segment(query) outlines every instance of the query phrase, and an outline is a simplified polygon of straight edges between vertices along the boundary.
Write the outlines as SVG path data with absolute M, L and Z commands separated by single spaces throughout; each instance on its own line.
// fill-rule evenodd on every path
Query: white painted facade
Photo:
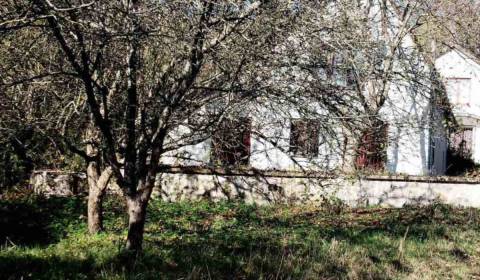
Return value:
M 446 167 L 446 141 L 442 128 L 443 122 L 438 119 L 440 115 L 432 105 L 432 93 L 430 81 L 430 69 L 419 53 L 410 35 L 406 34 L 401 41 L 400 48 L 394 53 L 394 72 L 401 74 L 392 78 L 389 88 L 387 100 L 380 113 L 382 118 L 388 125 L 387 160 L 385 164 L 385 171 L 392 174 L 423 175 L 439 175 L 444 174 Z M 282 170 L 286 171 L 311 170 L 345 171 L 347 167 L 353 165 L 354 157 L 344 156 L 350 152 L 340 145 L 346 137 L 340 124 L 336 135 L 329 134 L 330 139 L 317 139 L 320 143 L 318 156 L 310 159 L 293 156 L 289 150 L 291 129 L 290 124 L 292 119 L 301 117 L 296 108 L 282 107 L 282 104 L 270 104 L 264 101 L 243 109 L 252 120 L 253 126 L 257 126 L 257 135 L 267 136 L 270 141 L 258 137 L 252 133 L 249 167 L 260 170 Z M 183 156 L 179 157 L 177 150 L 162 158 L 162 163 L 176 165 L 184 165 L 207 166 L 211 165 L 211 140 L 209 139 L 201 143 L 183 148 L 179 153 Z M 320 116 L 322 121 L 337 122 L 319 109 L 316 117 Z M 395 36 L 396 29 L 400 21 L 392 16 L 392 27 L 390 36 Z M 373 9 L 372 14 L 379 15 Z M 371 22 L 381 22 L 375 19 Z M 294 89 L 295 85 L 288 85 Z M 414 75 L 419 74 L 414 77 L 407 75 Z
M 469 128 L 473 128 L 472 151 L 472 158 L 475 163 L 480 164 L 480 60 L 471 55 L 465 51 L 458 48 L 446 53 L 436 60 L 436 67 L 440 74 L 450 103 L 452 107 L 453 114 L 460 127 Z
M 385 171 L 391 174 L 424 175 L 441 175 L 445 170 L 445 159 L 437 155 L 432 163 L 430 153 L 439 151 L 442 144 L 446 145 L 442 134 L 438 137 L 436 150 L 432 149 L 431 137 L 435 137 L 435 131 L 432 127 L 431 101 L 428 88 L 413 88 L 409 83 L 403 82 L 392 83 L 388 100 L 381 112 L 383 118 L 388 124 L 387 158 Z M 258 170 L 268 170 L 297 171 L 301 170 L 336 171 L 343 171 L 353 164 L 353 157 L 344 155 L 350 153 L 341 146 L 345 137 L 340 122 L 337 126 L 339 130 L 335 133 L 328 133 L 317 139 L 320 143 L 318 156 L 313 158 L 295 157 L 290 151 L 291 120 L 303 116 L 294 108 L 282 107 L 278 104 L 271 104 L 259 103 L 245 109 L 251 119 L 256 132 L 251 135 L 251 145 L 249 162 L 248 166 Z M 211 138 L 198 144 L 185 147 L 180 151 L 182 155 L 181 159 L 176 156 L 177 152 L 172 152 L 171 156 L 163 157 L 163 163 L 176 165 L 211 166 Z M 331 122 L 333 127 L 336 120 L 318 110 L 316 117 Z M 259 138 L 258 134 L 262 135 L 265 139 Z M 440 155 L 446 155 L 443 150 Z

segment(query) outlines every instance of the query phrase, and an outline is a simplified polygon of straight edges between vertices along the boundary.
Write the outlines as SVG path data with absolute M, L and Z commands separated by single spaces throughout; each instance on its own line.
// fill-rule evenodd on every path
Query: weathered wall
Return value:
M 353 165 L 355 153 L 354 149 L 344 149 L 342 138 L 348 138 L 341 130 L 343 120 L 337 119 L 329 110 L 325 110 L 315 99 L 307 100 L 308 94 L 302 93 L 301 89 L 310 85 L 304 81 L 319 78 L 310 76 L 307 71 L 293 67 L 280 70 L 289 73 L 288 84 L 282 79 L 277 80 L 277 76 L 282 77 L 280 72 L 272 76 L 274 86 L 294 92 L 295 98 L 288 97 L 274 104 L 257 99 L 254 106 L 244 107 L 243 114 L 252 118 L 256 133 L 252 136 L 249 166 L 255 169 L 293 171 L 302 169 L 313 170 L 345 170 L 349 165 Z M 386 101 L 379 116 L 388 123 L 389 137 L 386 170 L 390 173 L 415 175 L 444 174 L 446 161 L 439 161 L 440 157 L 430 157 L 430 71 L 428 64 L 424 62 L 412 37 L 405 33 L 396 51 L 392 53 L 393 63 Z M 318 138 L 319 152 L 315 158 L 306 158 L 294 156 L 290 151 L 291 118 L 318 118 L 324 123 L 332 122 L 324 127 L 337 127 L 338 131 L 333 132 L 322 130 L 322 136 Z M 209 165 L 211 141 L 207 140 L 201 143 L 173 151 L 162 158 L 162 163 L 173 165 L 203 166 Z M 379 13 L 380 5 L 374 0 L 375 4 L 368 2 L 371 21 L 372 35 L 382 41 L 396 40 L 402 24 L 401 20 L 393 14 L 389 18 L 389 27 L 388 34 L 384 34 Z M 366 100 L 379 91 L 373 84 L 365 89 Z M 350 98 L 349 106 L 362 108 L 362 105 L 355 102 L 356 98 Z M 336 18 L 336 8 L 331 5 L 332 13 L 326 12 Z M 291 45 L 305 42 L 291 38 Z M 289 58 L 285 57 L 285 65 L 294 64 L 289 62 Z M 343 86 L 337 78 L 335 87 Z M 433 162 L 434 167 L 433 173 L 429 159 Z M 355 146 L 352 140 L 348 142 L 351 147 Z M 371 114 L 371 112 L 363 112 L 361 116 Z M 179 139 L 178 135 L 172 135 L 172 139 Z M 311 112 L 317 112 L 311 116 L 307 114 Z M 437 146 L 444 142 L 436 141 Z M 305 53 L 305 58 L 310 55 Z M 349 117 L 360 117 L 353 115 Z M 348 157 L 344 158 L 345 153 Z
M 406 204 L 422 203 L 427 204 L 437 200 L 452 205 L 470 207 L 480 207 L 480 182 L 475 182 L 464 180 L 439 179 L 435 182 L 429 182 L 427 178 L 372 178 L 368 179 L 352 178 L 317 178 L 283 177 L 234 176 L 199 174 L 182 174 L 165 174 L 158 180 L 162 190 L 158 189 L 156 195 L 167 201 L 177 201 L 187 199 L 200 199 L 207 198 L 215 200 L 226 199 L 242 199 L 250 203 L 266 204 L 275 203 L 321 203 L 325 198 L 329 199 L 336 198 L 352 206 L 369 205 L 376 205 L 400 207 Z
M 47 196 L 70 196 L 89 192 L 88 189 L 86 179 L 86 175 L 83 173 L 70 172 L 66 172 L 54 170 L 41 170 L 33 172 L 30 178 L 30 185 L 33 189 L 35 193 L 40 194 Z
M 452 50 L 437 59 L 435 63 L 436 67 L 444 81 L 447 93 L 455 114 L 480 117 L 480 100 L 478 97 L 478 93 L 480 89 L 480 61 L 472 56 L 459 50 Z
M 382 206 L 401 207 L 406 204 L 426 204 L 437 201 L 457 206 L 472 207 L 480 207 L 480 181 L 466 178 L 448 177 L 440 177 L 436 178 L 422 177 L 381 176 L 364 178 L 343 176 L 339 177 L 326 176 L 320 177 L 314 175 L 306 176 L 299 173 L 270 172 L 262 175 L 251 171 L 242 172 L 245 175 L 226 175 L 221 172 L 214 176 L 205 171 L 195 172 L 177 172 L 160 174 L 154 194 L 155 199 L 170 201 L 209 199 L 215 201 L 227 199 L 232 200 L 242 200 L 248 203 L 265 204 L 285 203 L 306 204 L 318 204 L 328 200 L 339 200 L 351 206 L 380 205 Z M 70 196 L 85 192 L 85 177 L 77 173 L 48 172 L 42 171 L 32 176 L 31 184 L 37 193 L 41 193 L 50 196 Z M 117 186 L 111 185 L 110 191 L 117 192 Z
M 461 126 L 473 128 L 473 153 L 472 158 L 476 164 L 480 164 L 480 99 L 478 95 L 480 91 L 480 61 L 472 56 L 459 50 L 453 50 L 436 59 L 436 68 L 440 73 L 444 83 L 446 91 L 456 119 Z

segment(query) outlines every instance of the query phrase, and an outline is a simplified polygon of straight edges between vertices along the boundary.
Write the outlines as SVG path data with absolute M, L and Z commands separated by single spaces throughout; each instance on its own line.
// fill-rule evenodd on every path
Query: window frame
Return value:
M 215 166 L 233 167 L 246 166 L 250 165 L 252 134 L 252 119 L 248 117 L 239 117 L 235 119 L 228 118 L 221 120 L 212 132 L 211 136 L 210 159 L 210 163 Z M 225 122 L 230 122 L 226 131 L 224 128 Z M 235 143 L 231 142 L 233 139 L 242 140 Z M 242 128 L 241 131 L 232 131 L 231 128 L 235 128 L 235 130 Z M 237 158 L 236 154 L 240 154 L 240 158 Z M 222 135 L 217 134 L 221 131 Z M 221 141 L 216 144 L 217 140 Z M 232 135 L 236 137 L 231 137 Z
M 453 132 L 450 136 L 449 142 L 450 149 L 453 149 L 454 152 L 460 156 L 466 159 L 471 159 L 473 158 L 474 150 L 474 139 L 475 127 L 471 126 L 463 126 L 458 129 L 458 130 Z M 455 139 L 455 137 L 461 135 L 461 139 L 460 143 L 454 143 Z M 467 130 L 470 131 L 469 136 L 468 134 L 468 139 L 466 139 L 466 133 L 465 133 Z M 461 145 L 464 143 L 468 144 L 464 146 Z
M 300 118 L 291 118 L 290 122 L 289 153 L 294 157 L 299 158 L 311 159 L 318 158 L 320 153 L 320 119 Z M 294 127 L 297 125 L 295 124 L 300 122 L 305 122 L 305 128 L 302 130 L 307 133 L 312 131 L 314 135 L 310 134 L 305 136 L 306 140 L 307 140 L 312 142 L 302 145 L 298 145 L 299 138 L 295 139 L 295 134 Z M 303 152 L 298 151 L 302 149 L 307 150 Z
M 375 129 L 370 130 L 362 132 L 361 142 L 357 148 L 356 152 L 355 163 L 355 168 L 358 170 L 374 171 L 375 172 L 384 171 L 386 167 L 388 159 L 389 131 L 389 123 L 382 122 L 375 131 Z M 382 142 L 378 141 L 378 139 L 382 139 Z

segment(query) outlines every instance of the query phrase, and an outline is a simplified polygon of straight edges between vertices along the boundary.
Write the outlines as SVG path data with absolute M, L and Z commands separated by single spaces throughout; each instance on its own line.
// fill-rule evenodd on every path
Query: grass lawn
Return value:
M 480 279 L 480 211 L 475 209 L 457 209 L 438 204 L 427 207 L 406 207 L 402 209 L 368 208 L 350 209 L 333 205 L 328 207 L 298 206 L 279 206 L 263 207 L 230 202 L 165 203 L 153 200 L 149 208 L 143 255 L 134 262 L 127 262 L 123 249 L 126 220 L 121 199 L 109 198 L 106 207 L 106 233 L 95 236 L 87 236 L 85 222 L 86 204 L 84 198 L 63 198 L 47 199 L 28 195 L 14 198 L 3 198 L 0 202 L 0 279 L 446 279 Z

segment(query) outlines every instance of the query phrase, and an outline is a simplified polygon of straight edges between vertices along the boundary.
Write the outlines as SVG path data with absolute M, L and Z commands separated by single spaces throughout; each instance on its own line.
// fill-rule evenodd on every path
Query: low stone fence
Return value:
M 462 180 L 446 178 L 442 180 L 434 180 L 417 177 L 400 178 L 386 177 L 361 177 L 353 178 L 339 177 L 335 178 L 327 177 L 264 177 L 193 174 L 170 173 L 161 175 L 159 184 L 162 186 L 158 195 L 166 201 L 177 201 L 187 199 L 201 199 L 206 198 L 215 200 L 226 199 L 241 199 L 251 203 L 265 204 L 276 203 L 320 203 L 326 199 L 339 200 L 351 206 L 379 205 L 383 206 L 400 207 L 406 204 L 426 204 L 436 201 L 457 206 L 474 207 L 480 207 L 480 182 L 476 182 L 466 179 Z
M 457 206 L 472 207 L 480 207 L 480 180 L 458 177 L 374 176 L 360 176 L 346 175 L 340 176 L 296 173 L 292 172 L 257 172 L 253 171 L 241 172 L 214 172 L 202 169 L 171 169 L 158 176 L 154 197 L 169 201 L 208 199 L 216 201 L 224 199 L 233 200 L 242 200 L 248 203 L 266 204 L 281 203 L 321 203 L 326 200 L 338 200 L 352 206 L 378 205 L 396 207 L 400 207 L 406 204 L 426 204 L 436 201 Z M 78 179 L 65 179 L 66 174 L 58 173 L 56 179 L 54 173 L 42 176 L 51 178 L 48 184 L 43 183 L 39 185 L 50 187 L 37 187 L 39 179 L 34 176 L 34 187 L 37 192 L 49 191 L 52 195 L 52 182 L 58 182 L 61 195 L 73 195 L 80 184 L 76 183 L 68 188 L 69 182 L 86 179 L 76 173 L 68 175 Z M 111 186 L 111 190 L 116 190 L 117 186 Z
M 69 196 L 81 194 L 89 192 L 88 190 L 85 173 L 73 172 L 67 172 L 59 170 L 37 170 L 32 173 L 30 177 L 30 185 L 33 189 L 35 193 L 40 194 L 47 196 Z

